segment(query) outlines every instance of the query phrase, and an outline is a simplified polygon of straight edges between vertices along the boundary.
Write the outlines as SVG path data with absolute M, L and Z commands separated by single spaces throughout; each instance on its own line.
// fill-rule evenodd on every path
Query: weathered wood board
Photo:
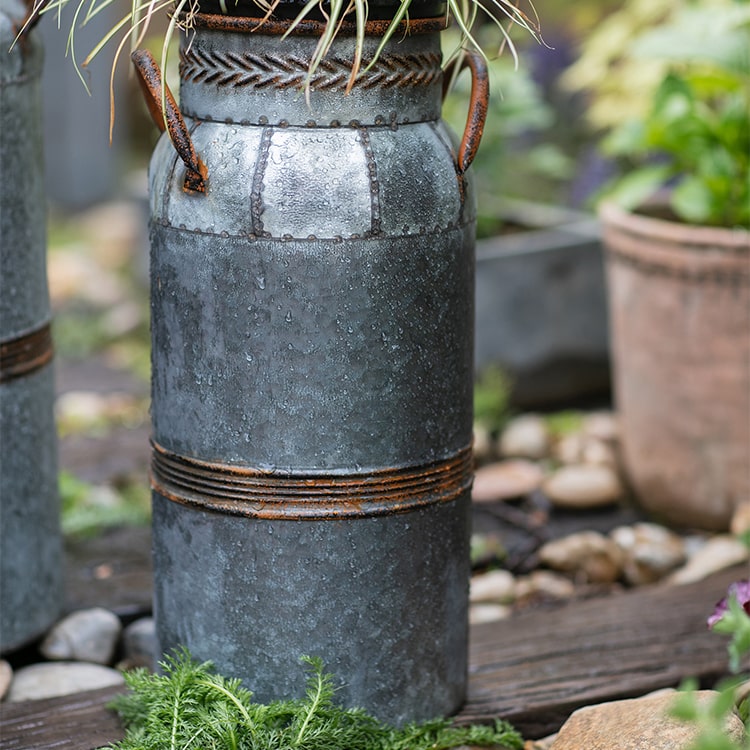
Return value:
M 586 704 L 639 695 L 658 688 L 678 685 L 686 677 L 694 676 L 710 681 L 726 673 L 726 639 L 706 630 L 706 618 L 730 582 L 748 574 L 745 566 L 715 575 L 699 583 L 676 587 L 661 585 L 519 614 L 507 620 L 471 628 L 469 699 L 458 717 L 461 722 L 486 722 L 500 716 L 512 722 L 526 737 L 536 738 L 555 731 L 575 708 Z M 0 750 L 92 750 L 121 739 L 123 733 L 117 717 L 105 707 L 118 689 L 108 688 L 76 695 L 24 703 L 0 705 Z
M 749 574 L 746 565 L 693 584 L 681 586 L 653 585 L 617 595 L 569 604 L 560 609 L 530 612 L 499 623 L 476 626 L 471 632 L 469 697 L 459 717 L 463 721 L 485 722 L 499 716 L 509 719 L 525 736 L 535 739 L 557 730 L 573 710 L 586 704 L 637 696 L 660 688 L 679 685 L 685 678 L 694 677 L 709 681 L 727 673 L 727 639 L 707 630 L 706 619 L 731 582 Z

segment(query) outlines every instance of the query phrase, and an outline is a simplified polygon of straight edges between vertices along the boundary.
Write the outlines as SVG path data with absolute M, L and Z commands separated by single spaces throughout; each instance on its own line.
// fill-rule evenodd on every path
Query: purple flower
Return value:
M 730 599 L 734 596 L 739 604 L 749 616 L 750 614 L 750 580 L 742 580 L 732 583 L 729 587 L 726 595 L 716 606 L 712 615 L 708 618 L 707 623 L 709 628 L 713 628 L 724 616 L 728 609 Z

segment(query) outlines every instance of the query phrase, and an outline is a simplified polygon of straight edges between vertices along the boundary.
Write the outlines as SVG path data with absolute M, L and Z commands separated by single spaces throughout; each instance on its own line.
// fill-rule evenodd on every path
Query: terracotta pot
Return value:
M 691 226 L 626 212 L 608 203 L 601 211 L 606 249 L 615 398 L 621 419 L 624 463 L 640 504 L 671 523 L 710 529 L 725 530 L 738 503 L 750 499 L 750 231 Z

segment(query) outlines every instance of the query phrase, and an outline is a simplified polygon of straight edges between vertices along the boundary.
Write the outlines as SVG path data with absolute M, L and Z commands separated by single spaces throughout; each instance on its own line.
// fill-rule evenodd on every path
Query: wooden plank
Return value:
M 741 566 L 694 584 L 680 586 L 656 585 L 592 600 L 570 603 L 563 608 L 525 613 L 505 621 L 477 626 L 471 630 L 469 696 L 458 718 L 463 722 L 487 722 L 499 716 L 511 721 L 527 738 L 538 738 L 556 731 L 573 710 L 583 705 L 641 695 L 652 690 L 676 685 L 689 676 L 710 680 L 727 673 L 727 639 L 707 630 L 706 619 L 731 582 L 748 575 L 747 566 Z
M 8 750 L 93 750 L 123 739 L 124 732 L 116 714 L 108 709 L 107 705 L 115 695 L 124 691 L 124 687 L 110 687 L 61 697 L 0 705 L 0 749 Z
M 536 738 L 556 731 L 572 710 L 586 704 L 639 695 L 658 688 L 678 685 L 685 677 L 714 678 L 727 673 L 726 639 L 708 631 L 705 622 L 716 601 L 723 596 L 729 583 L 748 574 L 746 565 L 714 576 L 702 582 L 679 587 L 658 585 L 547 609 L 536 609 L 502 621 L 471 628 L 469 699 L 458 717 L 461 722 L 488 722 L 499 716 L 511 721 L 527 738 Z M 0 750 L 93 750 L 121 738 L 123 733 L 117 717 L 105 707 L 119 689 L 109 688 L 76 695 L 23 703 L 0 705 Z

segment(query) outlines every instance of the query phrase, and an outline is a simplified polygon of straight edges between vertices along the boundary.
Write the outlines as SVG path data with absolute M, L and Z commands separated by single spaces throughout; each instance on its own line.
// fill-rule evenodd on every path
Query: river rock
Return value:
M 616 470 L 618 466 L 618 461 L 616 453 L 612 445 L 600 439 L 586 436 L 581 432 L 575 432 L 562 436 L 556 443 L 553 450 L 554 457 L 561 463 L 566 465 L 577 464 L 585 464 L 604 465 Z
M 83 691 L 124 684 L 124 679 L 121 673 L 111 668 L 96 664 L 79 662 L 43 662 L 22 668 L 15 673 L 7 699 L 10 702 L 16 702 L 54 697 Z
M 729 535 L 718 535 L 709 539 L 689 558 L 687 563 L 672 574 L 669 578 L 670 582 L 676 584 L 686 584 L 702 580 L 712 574 L 747 561 L 750 557 L 750 550 L 736 538 Z
M 627 582 L 633 585 L 641 585 L 656 582 L 684 563 L 686 558 L 685 546 L 682 538 L 664 527 L 654 523 L 640 523 L 630 526 L 617 527 L 609 535 L 624 552 L 623 574 Z
M 696 740 L 702 730 L 696 724 L 678 720 L 668 714 L 676 698 L 676 693 L 668 692 L 635 699 L 622 700 L 585 707 L 574 712 L 564 724 L 549 750 L 688 750 Z M 745 731 L 743 723 L 738 715 L 732 711 L 726 720 L 725 731 L 729 738 L 739 741 L 744 739 Z M 696 691 L 695 697 L 702 704 L 709 704 L 719 695 L 714 690 Z
M 571 598 L 575 594 L 576 590 L 574 583 L 567 577 L 551 571 L 541 569 L 533 571 L 529 574 L 518 578 L 515 584 L 515 593 L 516 601 L 522 603 L 528 600 L 541 598 L 545 599 L 562 600 Z
M 582 455 L 582 463 L 592 465 L 601 465 L 609 467 L 614 471 L 618 471 L 619 467 L 617 455 L 614 448 L 609 444 L 596 438 L 589 438 L 584 441 Z
M 586 438 L 593 438 L 610 444 L 618 442 L 620 433 L 618 420 L 615 413 L 608 411 L 596 411 L 585 415 L 582 420 L 581 431 Z
M 469 612 L 469 623 L 472 625 L 499 621 L 508 618 L 512 613 L 512 608 L 506 605 L 493 603 L 481 603 L 471 605 Z
M 131 669 L 137 667 L 154 668 L 157 658 L 157 645 L 155 623 L 153 617 L 145 617 L 137 620 L 126 627 L 123 632 L 123 661 L 122 666 Z
M 601 465 L 577 464 L 562 467 L 552 474 L 543 484 L 543 491 L 553 505 L 563 508 L 576 509 L 587 509 L 606 506 L 616 502 L 622 497 L 623 489 L 617 473 L 610 467 Z
M 539 560 L 545 565 L 555 570 L 573 574 L 576 579 L 591 583 L 612 583 L 620 577 L 624 561 L 624 554 L 621 549 L 612 539 L 594 531 L 582 531 L 544 544 L 539 551 Z
M 54 253 L 50 253 L 47 261 L 50 298 L 54 304 L 63 303 L 74 298 L 85 301 L 97 306 L 110 306 L 128 298 L 128 289 L 114 272 L 102 268 L 99 262 L 81 252 L 79 247 L 75 246 L 60 248 Z
M 470 583 L 470 602 L 475 603 L 485 602 L 506 603 L 512 602 L 515 597 L 515 578 L 508 570 L 498 569 L 481 574 L 473 576 Z
M 72 613 L 55 625 L 45 638 L 40 648 L 41 653 L 49 660 L 68 660 L 92 662 L 99 664 L 108 664 L 112 661 L 122 628 L 119 618 L 113 613 L 103 608 L 97 607 Z
M 580 431 L 576 431 L 562 436 L 555 442 L 552 451 L 552 455 L 556 460 L 565 465 L 583 463 L 583 453 L 584 437 Z
M 472 492 L 472 501 L 480 503 L 504 500 L 511 500 L 529 494 L 541 486 L 544 475 L 542 469 L 534 462 L 522 459 L 508 459 L 480 467 L 475 474 Z
M 502 455 L 508 457 L 524 458 L 535 460 L 547 457 L 549 453 L 551 440 L 549 431 L 545 422 L 539 415 L 531 414 L 526 414 L 511 420 L 502 432 L 499 441 L 499 450 Z
M 2 701 L 8 692 L 13 676 L 13 671 L 11 665 L 6 660 L 2 659 L 0 662 L 0 701 Z
M 480 422 L 475 422 L 473 428 L 473 451 L 475 459 L 479 462 L 484 462 L 488 461 L 492 458 L 494 445 L 492 436 L 489 429 L 485 425 Z

